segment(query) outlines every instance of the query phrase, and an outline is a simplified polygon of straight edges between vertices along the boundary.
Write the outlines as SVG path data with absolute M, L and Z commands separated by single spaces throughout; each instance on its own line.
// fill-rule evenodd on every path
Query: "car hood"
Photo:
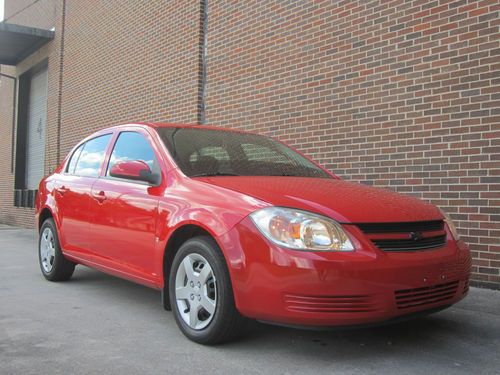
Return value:
M 306 210 L 325 215 L 343 223 L 394 222 L 437 220 L 442 219 L 442 215 L 436 207 L 412 197 L 396 193 L 391 191 L 336 179 L 304 178 L 300 177 L 248 176 L 217 176 L 196 179 L 206 183 L 242 193 L 266 202 L 271 205 L 289 207 Z

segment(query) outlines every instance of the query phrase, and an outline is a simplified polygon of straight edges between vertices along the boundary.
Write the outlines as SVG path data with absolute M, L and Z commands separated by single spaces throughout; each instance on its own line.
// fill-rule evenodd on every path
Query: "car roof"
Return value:
M 258 134 L 258 133 L 246 131 L 240 129 L 236 129 L 220 127 L 215 125 L 198 125 L 194 124 L 174 123 L 152 122 L 133 122 L 135 123 L 130 123 L 112 126 L 101 129 L 94 133 L 94 135 L 104 132 L 117 129 L 137 126 L 147 128 L 151 128 L 155 129 L 162 128 L 187 128 L 202 129 L 215 130 L 229 132 L 245 133 L 250 134 Z
M 135 127 L 156 129 L 163 128 L 189 128 L 200 129 L 215 130 L 219 131 L 239 133 L 259 135 L 258 133 L 246 131 L 238 129 L 225 128 L 212 125 L 198 125 L 192 124 L 172 123 L 150 122 L 132 122 L 134 123 L 129 123 L 112 126 L 103 128 L 94 132 L 83 139 L 79 142 L 75 148 L 79 145 L 89 140 L 116 130 L 125 129 L 130 129 Z
M 173 123 L 151 122 L 138 123 L 138 124 L 147 126 L 153 128 L 190 128 L 205 129 L 225 131 L 232 132 L 242 132 L 249 133 L 249 132 L 237 129 L 226 128 L 213 125 L 201 125 L 193 124 Z

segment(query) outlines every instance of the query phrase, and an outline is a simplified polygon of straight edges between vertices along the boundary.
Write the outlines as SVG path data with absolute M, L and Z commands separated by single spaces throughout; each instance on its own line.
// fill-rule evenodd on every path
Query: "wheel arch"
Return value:
M 52 218 L 54 221 L 56 225 L 56 229 L 60 229 L 58 227 L 58 223 L 52 211 L 49 207 L 45 206 L 40 212 L 38 216 L 37 228 L 39 232 L 40 231 L 43 224 L 48 218 Z

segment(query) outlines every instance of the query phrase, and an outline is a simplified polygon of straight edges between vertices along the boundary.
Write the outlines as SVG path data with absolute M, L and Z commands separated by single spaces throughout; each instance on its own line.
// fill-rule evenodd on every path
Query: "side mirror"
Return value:
M 120 178 L 128 179 L 138 181 L 143 181 L 149 183 L 153 185 L 158 185 L 160 181 L 160 176 L 157 174 L 152 172 L 148 164 L 143 161 L 139 160 L 129 160 L 123 161 L 117 163 L 112 166 L 110 172 L 110 176 Z

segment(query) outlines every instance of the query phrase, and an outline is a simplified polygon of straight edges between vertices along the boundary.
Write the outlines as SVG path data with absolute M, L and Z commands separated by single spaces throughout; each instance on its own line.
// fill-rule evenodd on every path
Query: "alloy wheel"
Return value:
M 185 257 L 179 265 L 176 273 L 175 282 L 175 295 L 178 311 L 183 320 L 191 329 L 200 330 L 208 326 L 214 316 L 217 305 L 217 300 L 216 279 L 213 271 L 207 260 L 199 254 L 191 253 Z
M 43 269 L 47 273 L 51 272 L 53 268 L 55 257 L 55 250 L 54 237 L 51 229 L 47 227 L 42 233 L 39 249 L 40 253 L 40 257 Z

